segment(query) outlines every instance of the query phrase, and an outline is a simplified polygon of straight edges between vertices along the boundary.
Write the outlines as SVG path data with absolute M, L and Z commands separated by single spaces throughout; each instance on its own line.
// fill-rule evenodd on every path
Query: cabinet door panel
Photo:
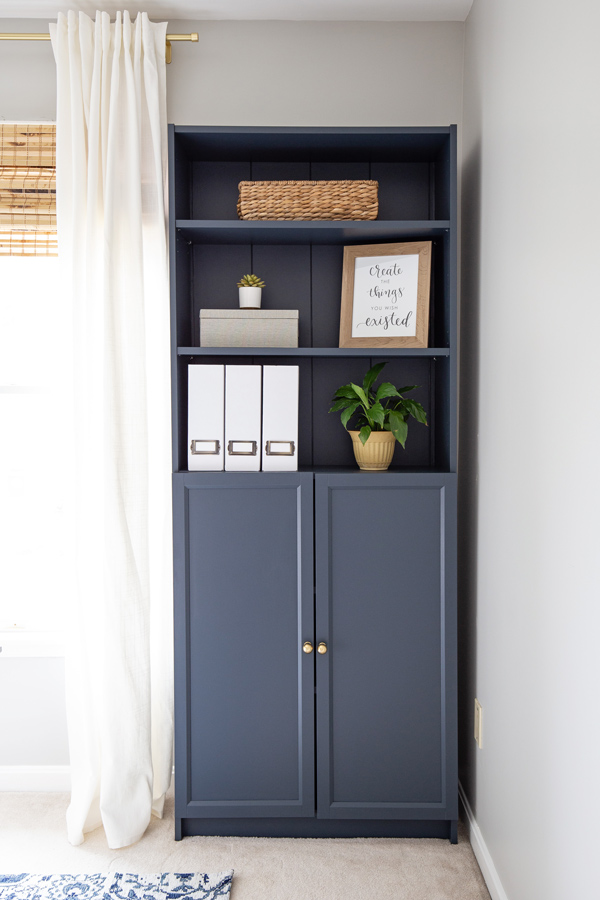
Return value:
M 448 659 L 454 612 L 454 570 L 451 551 L 454 539 L 446 524 L 453 521 L 455 476 L 382 473 L 347 475 L 316 475 L 317 545 L 317 592 L 316 641 L 326 641 L 329 652 L 317 658 L 317 677 L 318 815 L 322 817 L 446 817 L 448 759 L 453 760 L 453 716 L 449 709 L 446 678 L 453 670 L 453 659 Z
M 302 640 L 312 640 L 312 476 L 303 474 L 214 475 L 184 476 L 179 513 L 187 533 L 182 549 L 186 557 L 179 575 L 185 583 L 186 609 L 181 611 L 188 623 L 186 679 L 186 705 L 177 724 L 183 755 L 189 746 L 187 797 L 180 815 L 188 817 L 314 815 L 313 766 L 314 665 L 312 658 L 301 652 Z

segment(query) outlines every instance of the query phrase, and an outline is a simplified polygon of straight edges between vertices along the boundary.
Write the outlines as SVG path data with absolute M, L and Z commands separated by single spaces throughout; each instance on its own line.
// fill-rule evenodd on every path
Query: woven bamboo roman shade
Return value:
M 20 125 L 0 123 L 0 255 L 57 256 L 56 211 L 56 126 L 52 124 L 34 124 Z

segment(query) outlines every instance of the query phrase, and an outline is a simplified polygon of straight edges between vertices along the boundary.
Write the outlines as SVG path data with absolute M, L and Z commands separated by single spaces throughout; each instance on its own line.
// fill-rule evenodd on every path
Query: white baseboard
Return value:
M 0 631 L 0 654 L 2 659 L 13 657 L 32 657 L 37 658 L 60 657 L 65 658 L 65 637 L 61 632 L 38 632 L 15 629 Z
M 0 791 L 65 792 L 70 792 L 70 767 L 66 765 L 41 765 L 33 766 L 11 765 L 0 765 Z
M 470 842 L 492 900 L 509 900 L 503 887 L 490 854 L 474 816 L 468 800 L 462 786 L 459 781 L 459 797 L 464 809 L 468 821 Z

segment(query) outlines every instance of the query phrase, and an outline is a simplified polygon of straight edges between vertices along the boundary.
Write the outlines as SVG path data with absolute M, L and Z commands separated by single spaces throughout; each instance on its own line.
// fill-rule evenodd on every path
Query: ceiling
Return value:
M 96 9 L 100 8 L 111 13 L 125 8 L 133 15 L 141 10 L 147 12 L 152 20 L 159 21 L 180 19 L 197 20 L 270 20 L 349 21 L 465 21 L 474 0 L 115 0 L 69 0 L 64 4 L 51 0 L 0 0 L 0 18 L 34 18 L 55 20 L 58 11 L 79 10 L 94 18 Z

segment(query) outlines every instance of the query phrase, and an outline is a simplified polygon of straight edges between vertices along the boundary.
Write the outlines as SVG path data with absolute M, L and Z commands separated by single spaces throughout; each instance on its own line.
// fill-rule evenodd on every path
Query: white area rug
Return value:
M 229 897 L 233 870 L 214 875 L 181 873 L 149 874 L 140 875 L 119 873 L 74 875 L 60 874 L 49 875 L 17 874 L 0 875 L 0 900 L 214 900 Z

